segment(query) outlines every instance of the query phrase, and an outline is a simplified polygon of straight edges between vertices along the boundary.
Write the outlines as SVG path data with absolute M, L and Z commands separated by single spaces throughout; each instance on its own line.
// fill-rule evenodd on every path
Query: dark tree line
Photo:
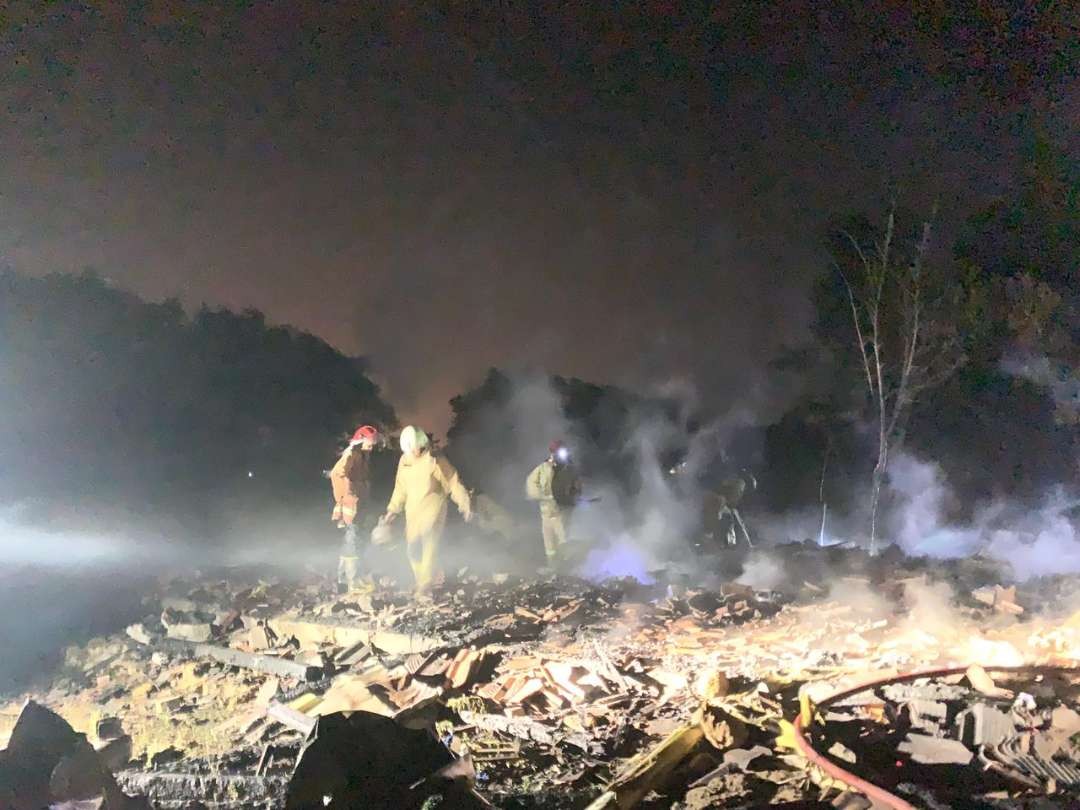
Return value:
M 326 494 L 321 471 L 330 464 L 347 428 L 366 421 L 393 426 L 395 415 L 366 374 L 363 360 L 346 357 L 320 339 L 289 327 L 269 326 L 259 312 L 204 308 L 189 318 L 177 302 L 149 303 L 109 285 L 93 273 L 32 278 L 6 271 L 0 278 L 0 496 L 6 503 L 28 499 L 48 510 L 76 509 L 81 501 L 107 502 L 139 510 L 167 513 L 205 525 L 237 498 L 246 504 L 303 502 Z
M 1055 485 L 1077 483 L 1080 411 L 1080 168 L 1041 136 L 1032 140 L 1026 169 L 1013 191 L 972 216 L 932 258 L 935 289 L 929 291 L 924 318 L 938 332 L 924 343 L 949 369 L 911 398 L 907 414 L 897 422 L 896 444 L 941 465 L 958 497 L 958 519 L 994 498 L 1036 501 Z M 815 288 L 814 341 L 781 359 L 774 370 L 801 378 L 810 392 L 767 431 L 765 473 L 769 503 L 777 511 L 813 503 L 824 488 L 826 500 L 848 510 L 858 507 L 874 466 L 876 401 L 867 395 L 863 357 L 858 348 L 874 345 L 867 334 L 857 335 L 853 322 L 851 297 L 843 272 L 851 252 L 850 234 L 859 233 L 855 243 L 881 245 L 883 233 L 865 218 L 853 218 L 829 230 L 827 248 L 833 260 Z M 921 220 L 907 212 L 896 216 L 896 226 L 909 243 L 919 237 Z M 894 358 L 886 374 L 900 375 L 902 367 Z

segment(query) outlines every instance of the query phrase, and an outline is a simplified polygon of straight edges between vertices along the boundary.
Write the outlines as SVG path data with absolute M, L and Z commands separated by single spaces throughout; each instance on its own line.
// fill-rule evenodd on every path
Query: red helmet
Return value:
M 549 448 L 549 454 L 555 455 L 560 449 L 564 447 L 564 443 L 560 440 L 555 440 L 550 443 Z
M 351 442 L 360 442 L 365 440 L 376 441 L 379 435 L 377 429 L 369 425 L 365 425 L 358 428 L 353 435 Z

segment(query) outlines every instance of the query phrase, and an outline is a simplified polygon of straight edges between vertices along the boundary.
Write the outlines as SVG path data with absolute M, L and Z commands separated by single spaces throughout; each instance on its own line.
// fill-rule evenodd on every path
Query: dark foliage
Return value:
M 288 327 L 268 326 L 260 312 L 203 308 L 190 319 L 176 301 L 152 304 L 114 288 L 92 273 L 30 278 L 6 271 L 0 277 L 0 427 L 0 498 L 8 502 L 27 497 L 59 509 L 85 498 L 168 513 L 209 532 L 214 516 L 236 497 L 247 503 L 299 503 L 327 498 L 328 487 L 320 472 L 331 465 L 346 433 L 363 421 L 393 426 L 394 414 L 366 374 L 362 360 L 346 357 L 318 338 Z
M 1012 191 L 968 219 L 955 241 L 952 256 L 935 259 L 947 263 L 943 302 L 959 337 L 967 362 L 959 372 L 917 397 L 902 440 L 906 448 L 941 465 L 950 484 L 968 511 L 999 496 L 1037 502 L 1055 485 L 1077 483 L 1076 452 L 1080 414 L 1080 290 L 1075 280 L 1080 264 L 1080 178 L 1075 161 L 1068 161 L 1044 136 L 1033 136 L 1026 169 Z M 843 502 L 859 472 L 860 425 L 865 424 L 861 400 L 860 368 L 849 350 L 854 336 L 846 292 L 836 272 L 825 271 L 815 289 L 815 343 L 789 352 L 773 370 L 800 376 L 810 392 L 768 431 L 766 471 L 773 507 L 779 510 L 812 503 L 819 496 L 822 458 L 831 452 L 825 487 L 829 503 Z M 847 227 L 857 232 L 861 221 L 849 219 Z

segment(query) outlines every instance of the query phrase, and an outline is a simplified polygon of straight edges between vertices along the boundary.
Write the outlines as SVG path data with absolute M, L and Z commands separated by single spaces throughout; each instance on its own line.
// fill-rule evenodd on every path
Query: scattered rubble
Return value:
M 456 760 L 434 735 L 423 729 L 412 729 L 392 719 L 364 711 L 349 714 L 336 713 L 320 717 L 299 754 L 293 774 L 288 784 L 285 805 L 288 810 L 302 810 L 327 806 L 417 808 L 435 796 L 456 808 L 483 807 L 488 804 L 471 790 L 476 776 L 468 757 Z
M 1031 667 L 1002 670 L 993 677 L 985 668 L 973 666 L 965 670 L 957 668 L 922 677 L 904 676 L 908 684 L 877 682 L 851 699 L 826 699 L 820 708 L 829 710 L 807 726 L 819 751 L 825 750 L 840 767 L 886 789 L 895 789 L 918 797 L 923 806 L 1001 807 L 1000 798 L 1016 791 L 1057 797 L 1063 807 L 1080 803 L 1080 746 L 1073 741 L 1080 729 L 1080 714 L 1070 707 L 1080 696 L 1080 670 Z M 1020 685 L 1041 693 L 1040 700 L 1025 692 L 1013 697 Z M 865 713 L 864 709 L 880 699 L 882 712 Z M 929 722 L 917 723 L 916 719 L 929 714 Z M 1011 684 L 1012 690 L 997 685 L 998 681 Z
M 9 737 L 6 749 L 0 753 L 0 805 L 8 810 L 38 810 L 66 803 L 92 802 L 93 806 L 113 810 L 135 810 L 149 807 L 145 799 L 128 796 L 122 790 L 99 755 L 83 735 L 76 733 L 68 723 L 52 711 L 32 701 L 27 701 L 20 712 Z
M 972 591 L 972 595 L 976 600 L 992 607 L 999 612 L 1015 615 L 1021 615 L 1025 610 L 1016 603 L 1016 585 L 1006 589 L 999 585 L 993 586 L 986 586 Z
M 342 596 L 323 578 L 297 584 L 251 580 L 167 583 L 141 623 L 68 652 L 66 667 L 36 699 L 70 723 L 82 758 L 106 775 L 111 803 L 130 793 L 159 808 L 296 807 L 348 806 L 362 795 L 370 806 L 419 807 L 427 801 L 457 802 L 445 806 L 582 807 L 746 807 L 787 802 L 858 805 L 849 790 L 809 766 L 792 743 L 790 719 L 803 714 L 812 721 L 818 749 L 846 768 L 872 777 L 929 807 L 937 794 L 924 769 L 956 768 L 991 780 L 984 790 L 1058 792 L 1072 788 L 1074 739 L 1080 720 L 1066 675 L 1019 683 L 992 676 L 1001 665 L 1080 663 L 1080 619 L 1049 619 L 1038 590 L 1001 586 L 992 567 L 978 560 L 940 565 L 800 544 L 782 551 L 791 574 L 783 594 L 729 582 L 710 591 L 616 579 L 599 585 L 565 577 L 528 581 L 506 575 L 482 579 L 461 571 L 423 604 L 381 582 Z M 828 697 L 877 673 L 958 667 L 957 677 L 888 683 L 817 710 Z M 928 615 L 917 603 L 946 581 L 964 598 Z M 56 778 L 63 799 L 85 798 L 69 762 Z M 0 708 L 0 742 L 11 731 L 4 762 L 19 755 L 19 737 L 3 720 L 18 713 Z M 36 784 L 47 789 L 60 757 Z

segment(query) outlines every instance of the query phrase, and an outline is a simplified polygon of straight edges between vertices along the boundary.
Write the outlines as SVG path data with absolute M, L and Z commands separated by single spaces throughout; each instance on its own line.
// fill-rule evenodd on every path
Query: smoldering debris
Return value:
M 596 583 L 561 575 L 541 580 L 462 573 L 444 583 L 427 604 L 376 581 L 343 597 L 323 578 L 174 580 L 161 586 L 137 626 L 68 650 L 64 667 L 33 697 L 72 726 L 119 789 L 159 808 L 307 806 L 326 797 L 384 796 L 386 806 L 419 806 L 428 800 L 521 807 L 672 805 L 734 807 L 782 801 L 831 802 L 830 786 L 815 780 L 783 731 L 802 706 L 884 669 L 920 670 L 948 665 L 1080 664 L 1080 619 L 1050 612 L 1077 582 L 1069 577 L 1010 584 L 981 560 L 934 561 L 805 543 L 779 547 L 754 564 L 768 575 L 696 589 L 658 569 L 651 584 L 625 577 Z M 937 735 L 953 718 L 937 710 L 944 697 L 903 697 L 904 715 L 877 715 L 875 722 L 922 757 L 937 757 Z M 969 711 L 959 741 L 990 733 L 991 716 L 974 702 L 956 711 Z M 209 641 L 169 636 L 179 617 L 205 620 Z M 9 751 L 19 751 L 13 727 L 25 695 L 0 712 L 0 737 L 11 735 Z M 857 740 L 839 736 L 837 749 L 859 766 L 867 756 Z M 56 762 L 37 767 L 36 784 L 49 784 Z M 357 750 L 345 763 L 327 752 L 333 750 Z
M 1000 671 L 973 665 L 946 675 L 880 681 L 854 696 L 820 706 L 825 718 L 810 729 L 817 749 L 844 763 L 842 767 L 920 801 L 923 806 L 1010 807 L 1009 796 L 1019 793 L 1047 797 L 1058 806 L 1073 806 L 1080 798 L 1080 749 L 1072 742 L 1080 727 L 1080 715 L 1073 708 L 1080 693 L 1080 671 L 1038 667 Z

